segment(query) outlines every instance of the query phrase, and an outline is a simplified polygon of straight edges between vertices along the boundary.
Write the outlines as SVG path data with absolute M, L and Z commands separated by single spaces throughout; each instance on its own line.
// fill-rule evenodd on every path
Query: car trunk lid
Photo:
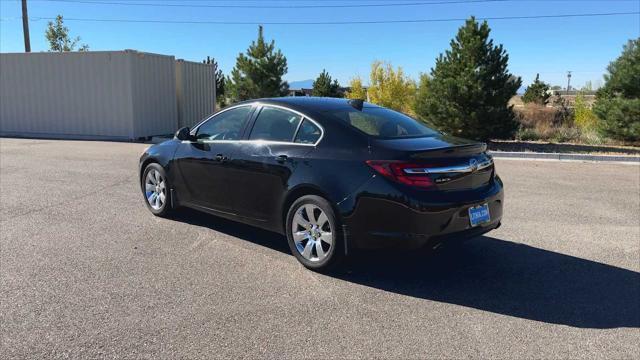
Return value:
M 444 136 L 394 139 L 376 139 L 372 146 L 380 150 L 378 156 L 387 159 L 404 162 L 401 166 L 401 172 L 408 177 L 415 179 L 428 178 L 433 184 L 434 189 L 449 191 L 454 191 L 476 189 L 488 185 L 493 177 L 494 167 L 492 157 L 486 153 L 487 147 L 485 143 L 471 141 L 454 137 L 442 135 Z

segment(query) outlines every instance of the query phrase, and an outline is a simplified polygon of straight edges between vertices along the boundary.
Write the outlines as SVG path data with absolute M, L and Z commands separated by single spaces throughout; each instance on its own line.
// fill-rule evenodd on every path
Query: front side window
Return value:
M 425 124 L 401 113 L 388 109 L 380 107 L 364 107 L 361 111 L 356 109 L 342 109 L 329 112 L 332 116 L 336 117 L 368 135 L 381 138 L 394 138 L 417 137 L 434 136 L 440 133 L 430 128 Z
M 290 111 L 278 108 L 268 107 L 264 106 L 257 117 L 249 138 L 251 140 L 264 140 L 271 141 L 292 142 L 299 124 L 302 120 L 301 116 Z
M 241 136 L 241 133 L 248 119 L 248 115 L 251 110 L 251 106 L 243 106 L 231 109 L 214 116 L 201 125 L 197 130 L 196 137 L 199 140 L 239 140 Z

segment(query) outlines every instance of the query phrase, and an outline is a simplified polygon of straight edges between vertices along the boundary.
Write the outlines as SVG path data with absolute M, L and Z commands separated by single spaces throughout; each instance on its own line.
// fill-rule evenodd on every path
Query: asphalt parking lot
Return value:
M 306 271 L 288 252 L 284 237 L 187 210 L 171 220 L 156 218 L 146 210 L 137 182 L 137 160 L 145 144 L 42 140 L 0 139 L 0 280 L 1 352 L 5 358 L 73 357 L 168 358 L 234 357 L 307 358 L 603 358 L 638 358 L 640 346 L 640 166 L 621 164 L 498 160 L 497 167 L 506 185 L 505 215 L 502 228 L 462 245 L 445 247 L 433 253 L 379 253 L 356 256 L 341 272 L 328 276 Z

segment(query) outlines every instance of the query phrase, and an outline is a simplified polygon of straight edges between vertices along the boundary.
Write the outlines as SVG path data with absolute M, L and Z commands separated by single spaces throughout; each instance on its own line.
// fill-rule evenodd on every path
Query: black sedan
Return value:
M 145 151 L 140 160 L 140 182 L 146 205 L 153 214 L 164 217 L 182 205 L 286 235 L 291 251 L 304 266 L 318 270 L 330 268 L 353 250 L 394 247 L 413 248 L 436 245 L 449 238 L 470 238 L 498 227 L 502 218 L 503 186 L 485 144 L 444 135 L 401 113 L 357 100 L 299 97 L 249 100 L 222 110 L 193 127 L 179 129 L 174 139 L 152 146 Z

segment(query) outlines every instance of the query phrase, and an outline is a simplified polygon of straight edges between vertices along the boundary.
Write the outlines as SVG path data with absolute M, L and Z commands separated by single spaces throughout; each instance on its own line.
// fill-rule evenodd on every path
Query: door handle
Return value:
M 228 160 L 228 157 L 227 157 L 222 154 L 217 154 L 215 158 L 216 160 L 216 161 L 220 162 L 224 162 Z
M 280 163 L 283 163 L 287 161 L 288 157 L 287 155 L 280 155 L 276 157 L 276 161 Z

